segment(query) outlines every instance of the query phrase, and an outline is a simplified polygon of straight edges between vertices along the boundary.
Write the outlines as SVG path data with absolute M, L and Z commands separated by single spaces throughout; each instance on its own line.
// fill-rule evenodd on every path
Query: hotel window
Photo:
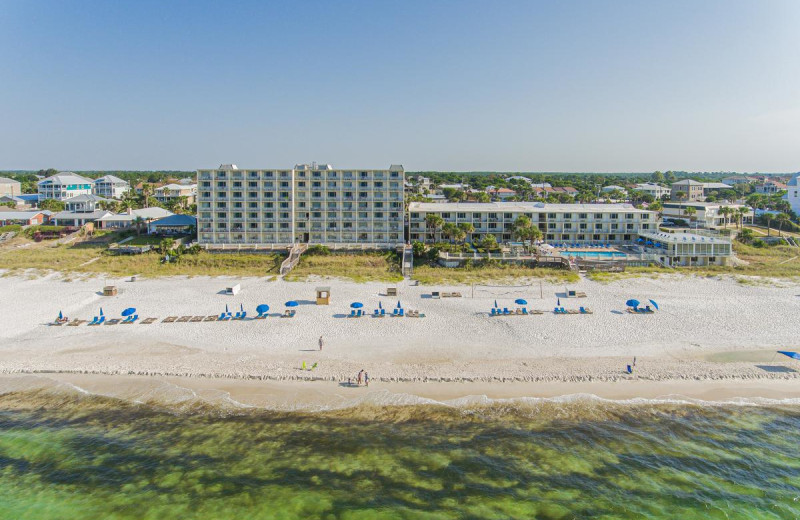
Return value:
M 564 215 L 564 219 L 567 220 L 571 220 L 572 216 L 572 214 L 570 213 L 565 213 Z
M 241 188 L 242 186 L 242 182 L 240 181 L 237 181 L 233 182 L 233 187 L 236 188 Z
M 280 229 L 287 229 L 289 228 L 289 224 L 287 223 L 280 223 Z
M 579 219 L 587 219 L 588 215 L 585 213 L 580 213 L 579 215 Z
M 548 213 L 547 216 L 550 219 L 554 219 L 556 218 L 556 214 L 554 213 Z
M 579 229 L 582 230 L 586 230 L 587 228 L 587 224 L 585 223 L 580 223 L 579 225 Z
M 630 213 L 629 213 L 625 215 L 625 218 L 628 219 L 632 219 L 634 218 L 634 214 Z
M 572 228 L 571 223 L 565 223 L 564 225 L 564 229 L 567 230 L 571 230 Z
M 602 226 L 603 227 L 601 223 L 596 223 L 595 225 L 595 229 L 598 230 L 602 230 Z
M 287 202 L 281 202 L 280 204 L 280 208 L 283 209 L 288 209 L 289 205 L 289 203 Z
M 602 219 L 603 217 L 603 213 L 595 213 L 595 215 L 594 215 L 596 219 Z
M 335 198 L 336 196 L 336 192 L 328 192 L 328 198 Z
M 618 214 L 614 213 L 610 214 L 611 219 L 618 219 Z
M 554 223 L 548 223 L 548 229 L 554 229 L 556 228 L 556 224 Z

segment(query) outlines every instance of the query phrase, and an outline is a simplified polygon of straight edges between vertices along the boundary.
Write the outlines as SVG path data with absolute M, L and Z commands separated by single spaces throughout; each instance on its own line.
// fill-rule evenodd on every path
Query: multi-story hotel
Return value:
M 213 170 L 198 170 L 198 239 L 200 244 L 211 245 L 245 244 L 262 245 L 303 243 L 320 244 L 359 244 L 390 248 L 403 243 L 404 221 L 404 171 L 401 165 L 392 165 L 388 170 L 334 169 L 328 165 L 297 165 L 292 169 L 239 169 L 234 165 L 223 165 Z
M 41 201 L 47 199 L 52 199 L 61 201 L 81 195 L 92 195 L 93 181 L 78 175 L 72 172 L 61 172 L 57 174 L 42 180 L 38 182 L 38 199 Z
M 589 243 L 622 243 L 635 241 L 640 233 L 658 230 L 658 216 L 656 212 L 638 209 L 629 204 L 551 204 L 539 202 L 450 203 L 425 203 L 411 202 L 409 206 L 409 239 L 430 243 L 442 240 L 440 228 L 435 230 L 427 227 L 426 218 L 431 213 L 441 217 L 445 223 L 471 223 L 475 231 L 468 239 L 474 241 L 482 240 L 487 234 L 494 234 L 498 242 L 512 242 L 514 222 L 521 216 L 526 216 L 540 229 L 544 240 L 550 242 Z

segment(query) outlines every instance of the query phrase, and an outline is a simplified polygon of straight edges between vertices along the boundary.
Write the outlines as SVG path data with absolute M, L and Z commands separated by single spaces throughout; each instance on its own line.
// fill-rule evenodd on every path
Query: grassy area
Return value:
M 515 265 L 506 264 L 497 266 L 458 268 L 432 267 L 425 264 L 414 268 L 413 278 L 423 285 L 467 285 L 475 283 L 518 283 L 523 279 L 541 279 L 551 282 L 573 282 L 579 279 L 576 273 L 564 270 L 540 268 L 532 268 Z
M 107 254 L 105 245 L 46 246 L 22 248 L 0 252 L 0 269 L 9 269 L 12 273 L 28 269 L 35 269 L 68 273 L 101 273 L 116 276 L 129 276 L 134 274 L 146 277 L 153 277 L 183 275 L 196 276 L 265 276 L 278 274 L 280 264 L 283 259 L 281 255 L 243 254 L 213 254 L 204 252 L 194 255 L 184 254 L 178 263 L 162 264 L 160 255 L 153 253 L 114 256 Z
M 394 253 L 361 253 L 355 254 L 304 255 L 296 267 L 284 279 L 291 281 L 303 281 L 312 276 L 326 276 L 353 280 L 357 282 L 376 281 L 397 281 L 402 280 L 401 271 L 397 257 Z
M 144 236 L 136 236 L 122 245 L 138 246 L 145 245 L 150 245 L 155 246 L 159 244 L 163 238 L 162 237 Z

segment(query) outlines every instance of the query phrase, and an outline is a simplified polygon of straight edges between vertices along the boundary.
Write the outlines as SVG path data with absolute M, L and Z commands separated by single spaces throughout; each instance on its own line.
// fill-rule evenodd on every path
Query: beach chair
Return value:
M 162 323 L 171 323 L 175 322 L 178 318 L 177 316 L 169 316 L 162 320 Z
M 267 311 L 263 311 L 265 312 L 258 312 L 258 314 L 253 318 L 256 319 L 266 319 L 268 316 Z
M 232 319 L 235 320 L 241 320 L 245 319 L 247 314 L 246 311 L 240 311 L 242 312 L 237 312 Z
M 296 311 L 289 309 L 287 309 L 281 316 L 281 317 L 286 318 L 292 318 L 296 315 L 295 314 Z
M 566 313 L 572 315 L 580 314 L 581 313 L 577 310 L 573 309 L 568 309 L 570 310 L 565 310 Z
M 231 320 L 232 316 L 231 313 L 228 312 L 228 313 L 223 312 L 218 316 L 217 321 L 226 321 Z
M 522 315 L 522 309 L 520 308 L 516 308 L 514 312 L 515 315 Z
M 591 310 L 584 307 L 580 307 L 578 311 L 582 314 L 592 314 L 593 312 Z
M 544 314 L 544 311 L 539 310 L 535 309 L 532 309 L 528 312 L 531 314 L 536 315 L 540 315 Z
M 87 324 L 91 326 L 93 325 L 96 325 L 98 322 L 99 318 L 100 317 L 96 316 L 94 317 L 93 317 L 92 321 Z
M 120 323 L 125 324 L 131 324 L 138 320 L 138 315 L 131 315 L 127 317 Z
M 191 320 L 193 316 L 182 316 L 176 320 L 174 321 L 177 322 L 182 323 L 189 322 L 189 320 Z
M 527 315 L 529 314 L 527 308 L 522 307 L 521 311 L 523 315 Z
M 190 321 L 191 323 L 195 323 L 202 322 L 205 318 L 205 316 L 194 316 Z
M 203 321 L 206 322 L 212 322 L 217 321 L 218 317 L 217 315 L 209 315 L 205 317 Z
M 141 324 L 145 324 L 148 325 L 153 323 L 158 320 L 156 319 L 158 318 L 149 317 L 140 322 Z
M 74 319 L 68 323 L 67 322 L 67 326 L 78 326 L 86 322 L 86 320 L 76 319 Z
M 115 325 L 121 322 L 121 319 L 115 318 L 108 320 L 104 323 L 107 325 Z
M 507 309 L 509 308 L 503 308 L 503 313 L 504 315 L 508 315 L 511 314 L 509 310 Z
M 402 308 L 398 309 L 398 315 L 399 317 L 403 317 L 405 312 L 406 311 Z
M 491 307 L 490 316 L 496 316 L 497 314 L 497 309 Z
M 352 309 L 350 313 L 347 317 L 350 318 L 355 318 L 356 316 L 356 310 L 354 309 Z

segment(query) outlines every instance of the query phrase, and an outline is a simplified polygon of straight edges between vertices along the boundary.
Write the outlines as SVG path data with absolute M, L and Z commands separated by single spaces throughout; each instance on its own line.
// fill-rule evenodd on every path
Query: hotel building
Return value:
M 334 169 L 329 165 L 314 165 L 299 165 L 291 169 L 239 169 L 234 165 L 221 165 L 218 169 L 198 170 L 198 242 L 203 245 L 216 246 L 240 244 L 255 245 L 287 245 L 295 243 L 326 244 L 356 244 L 390 248 L 403 243 L 404 214 L 404 171 L 402 166 L 392 165 L 388 170 Z
M 467 240 L 480 241 L 488 234 L 493 234 L 499 243 L 513 241 L 513 227 L 517 217 L 526 216 L 541 230 L 544 242 L 594 243 L 622 243 L 635 241 L 640 233 L 658 230 L 658 216 L 656 212 L 638 209 L 629 204 L 551 204 L 539 202 L 450 203 L 441 204 L 412 202 L 409 206 L 409 239 L 430 243 L 442 240 L 441 229 L 433 230 L 426 227 L 426 217 L 430 214 L 439 215 L 445 223 L 471 223 L 475 230 Z

